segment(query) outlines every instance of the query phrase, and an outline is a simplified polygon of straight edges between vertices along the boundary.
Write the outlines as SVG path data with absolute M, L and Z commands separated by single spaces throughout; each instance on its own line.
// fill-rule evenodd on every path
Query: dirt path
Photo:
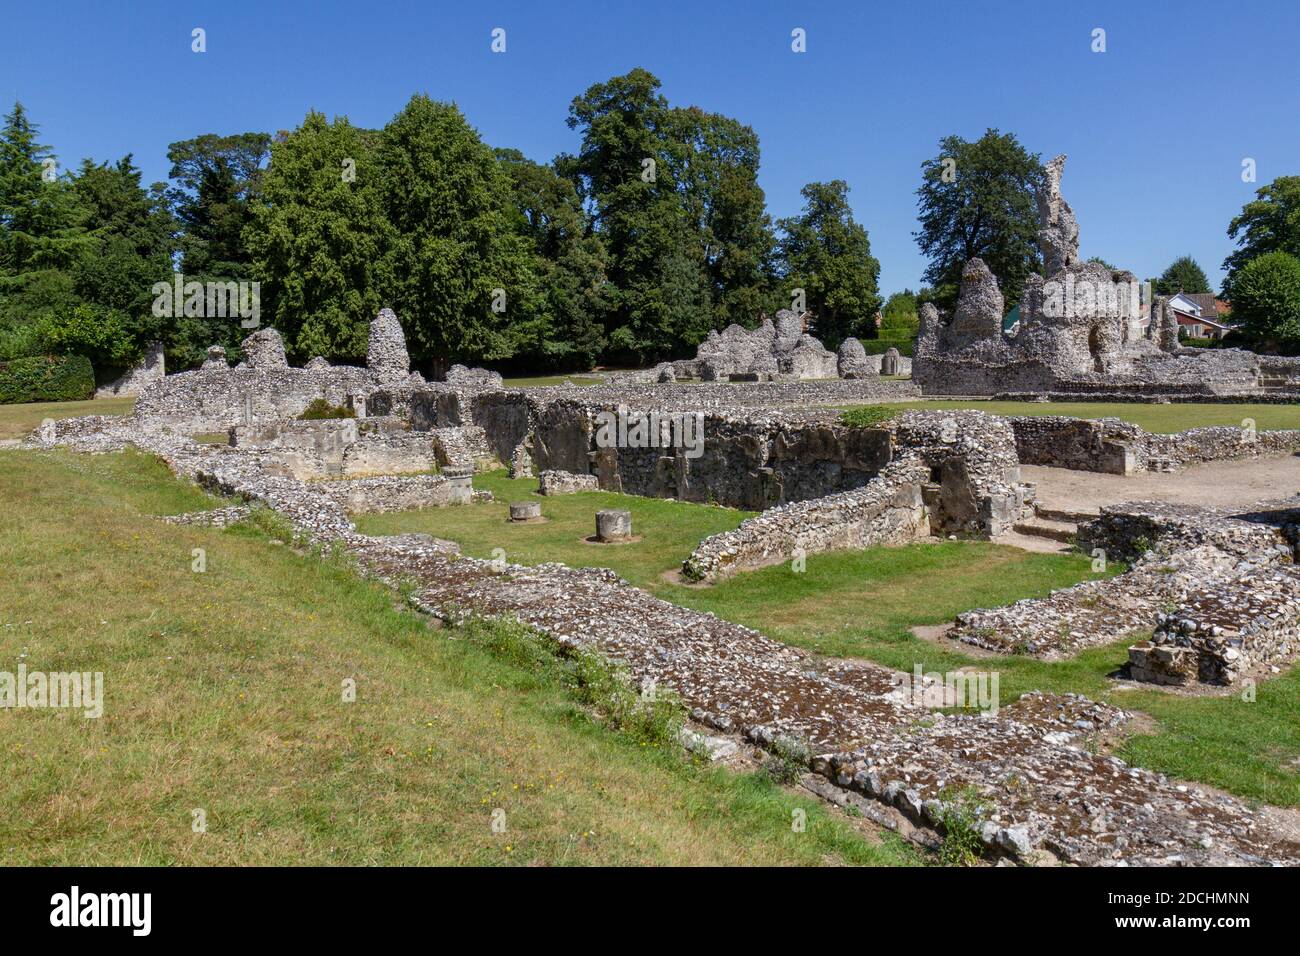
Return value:
M 1046 508 L 1073 511 L 1095 511 L 1102 505 L 1137 500 L 1149 500 L 1234 508 L 1266 499 L 1276 499 L 1300 493 L 1300 456 L 1282 456 L 1243 461 L 1214 462 L 1194 465 L 1172 474 L 1146 473 L 1129 477 L 1085 472 L 1043 466 L 1023 465 L 1021 471 L 1023 480 L 1036 483 L 1039 503 Z

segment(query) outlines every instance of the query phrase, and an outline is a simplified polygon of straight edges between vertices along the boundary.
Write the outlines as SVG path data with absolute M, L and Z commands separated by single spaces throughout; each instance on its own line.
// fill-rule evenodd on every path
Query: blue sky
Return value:
M 847 179 L 856 216 L 868 228 L 886 292 L 917 285 L 925 263 L 913 241 L 920 164 L 949 132 L 974 139 L 990 126 L 1013 132 L 1043 158 L 1068 153 L 1063 190 L 1080 220 L 1082 250 L 1146 277 L 1182 254 L 1194 255 L 1217 285 L 1230 244 L 1225 226 L 1257 188 L 1280 175 L 1300 173 L 1300 4 L 1292 0 L 1073 2 L 675 2 L 338 2 L 99 2 L 11 3 L 0 19 L 0 100 L 22 99 L 64 165 L 134 154 L 148 181 L 166 178 L 166 144 L 202 133 L 294 128 L 310 107 L 368 126 L 383 126 L 415 91 L 458 103 L 486 140 L 545 161 L 578 145 L 564 121 L 569 101 L 592 84 L 641 65 L 659 76 L 670 102 L 729 114 L 755 127 L 762 145 L 761 183 L 776 218 L 797 212 L 804 182 Z M 797 26 L 807 30 L 807 53 L 791 53 L 790 32 Z M 507 53 L 493 54 L 489 47 L 493 27 L 507 30 Z M 207 30 L 207 53 L 190 50 L 193 27 Z M 1256 160 L 1258 183 L 1242 182 L 1241 163 Z M 1093 29 L 1106 30 L 1106 53 L 1091 52 Z

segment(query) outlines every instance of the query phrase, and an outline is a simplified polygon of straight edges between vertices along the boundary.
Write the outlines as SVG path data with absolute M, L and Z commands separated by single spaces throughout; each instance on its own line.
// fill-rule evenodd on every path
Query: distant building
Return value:
M 1221 339 L 1237 327 L 1225 320 L 1229 309 L 1229 304 L 1215 297 L 1212 293 L 1190 294 L 1181 292 L 1170 298 L 1169 304 L 1175 313 L 1182 337 Z

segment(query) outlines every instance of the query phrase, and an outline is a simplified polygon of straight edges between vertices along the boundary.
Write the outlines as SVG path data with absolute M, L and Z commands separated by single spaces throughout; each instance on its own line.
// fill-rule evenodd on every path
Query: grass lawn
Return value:
M 1083 418 L 1116 417 L 1156 433 L 1171 433 L 1197 427 L 1226 425 L 1240 427 L 1245 418 L 1253 419 L 1258 430 L 1283 429 L 1300 429 L 1300 405 L 1292 404 L 1176 403 L 1166 404 L 1083 402 L 1026 402 L 969 400 L 965 401 L 931 400 L 899 403 L 899 407 L 930 409 L 976 409 L 993 414 L 1030 416 L 1053 415 Z
M 1257 701 L 1248 703 L 1237 697 L 1190 698 L 1152 691 L 1120 691 L 1108 678 L 1127 658 L 1128 639 L 1082 653 L 1070 661 L 1048 663 L 1027 657 L 974 657 L 954 647 L 915 637 L 912 626 L 949 622 L 957 612 L 1041 595 L 1092 576 L 1089 561 L 1082 556 L 1030 553 L 985 542 L 936 541 L 900 547 L 809 555 L 804 572 L 795 573 L 788 563 L 743 573 L 710 588 L 690 587 L 665 580 L 662 573 L 677 567 L 700 537 L 737 525 L 747 514 L 722 508 L 601 493 L 535 499 L 535 479 L 511 481 L 500 472 L 475 476 L 475 486 L 491 489 L 499 500 L 492 504 L 363 517 L 357 522 L 363 531 L 387 534 L 419 530 L 458 541 L 467 554 L 488 558 L 498 546 L 517 564 L 550 561 L 611 567 L 628 580 L 669 600 L 748 625 L 775 638 L 828 655 L 859 656 L 909 672 L 919 663 L 926 672 L 945 672 L 964 667 L 998 670 L 1003 704 L 1032 689 L 1080 693 L 1150 715 L 1156 721 L 1156 734 L 1131 737 L 1122 755 L 1140 765 L 1279 805 L 1300 805 L 1300 669 L 1259 684 Z M 594 511 L 606 507 L 630 508 L 641 542 L 609 547 L 586 544 L 581 539 L 594 531 Z M 505 519 L 508 501 L 541 499 L 547 524 L 511 525 Z
M 583 375 L 553 375 L 513 378 L 504 378 L 505 387 L 530 387 L 564 385 L 593 385 L 604 384 L 605 379 L 601 376 Z
M 501 653 L 501 624 L 442 631 L 398 607 L 391 591 L 359 579 L 337 561 L 296 553 L 256 526 L 219 530 L 166 525 L 147 516 L 209 507 L 213 499 L 173 477 L 155 459 L 133 452 L 98 456 L 0 451 L 0 671 L 103 671 L 105 713 L 97 720 L 59 709 L 0 709 L 0 864 L 823 864 L 910 864 L 920 860 L 909 846 L 778 787 L 765 776 L 697 766 L 673 750 L 654 748 L 601 724 L 578 702 L 556 670 Z M 808 811 L 807 832 L 792 833 L 791 814 L 797 806 Z M 206 572 L 191 571 L 194 547 L 206 551 Z M 505 810 L 506 832 L 492 833 L 492 810 Z M 194 809 L 206 811 L 207 833 L 193 832 Z M 342 702 L 344 679 L 356 681 L 356 702 Z
M 24 438 L 47 418 L 60 419 L 90 415 L 119 415 L 128 413 L 134 405 L 134 397 L 116 398 L 70 402 L 36 403 L 0 405 L 0 439 Z
M 508 479 L 504 470 L 474 475 L 474 488 L 493 491 L 495 502 L 467 507 L 360 516 L 354 520 L 363 533 L 382 535 L 421 530 L 459 542 L 467 555 L 492 559 L 495 548 L 503 549 L 508 562 L 522 564 L 561 561 L 572 566 L 608 566 L 633 584 L 651 589 L 659 585 L 662 572 L 679 567 L 702 537 L 733 529 L 753 512 L 602 492 L 544 497 L 536 495 L 537 479 Z M 621 545 L 590 544 L 583 539 L 595 535 L 595 512 L 609 507 L 631 510 L 633 531 L 641 540 Z M 541 500 L 545 523 L 509 523 L 508 503 L 527 500 Z

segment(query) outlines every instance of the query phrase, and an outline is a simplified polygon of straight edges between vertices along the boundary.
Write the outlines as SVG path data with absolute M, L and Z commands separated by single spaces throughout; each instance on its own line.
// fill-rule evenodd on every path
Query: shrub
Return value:
M 1250 260 L 1235 275 L 1232 290 L 1232 307 L 1234 319 L 1241 323 L 1249 334 L 1261 340 L 1273 340 L 1288 346 L 1300 345 L 1300 259 L 1283 252 L 1271 252 Z
M 807 769 L 812 758 L 812 750 L 804 740 L 788 735 L 779 735 L 773 741 L 771 754 L 764 763 L 764 767 L 775 782 L 786 785 L 793 785 Z
M 299 420 L 314 420 L 335 419 L 356 418 L 355 410 L 345 407 L 331 405 L 327 400 L 320 398 L 312 401 L 298 417 Z
M 861 428 L 874 428 L 897 417 L 899 413 L 899 409 L 881 405 L 864 405 L 845 410 L 841 416 L 841 422 L 848 427 Z
M 905 338 L 901 337 L 895 338 L 881 337 L 873 339 L 862 339 L 861 342 L 866 352 L 871 355 L 882 354 L 890 348 L 896 348 L 901 356 L 912 357 L 915 343 L 913 338 Z
M 942 808 L 939 821 L 943 834 L 943 841 L 939 850 L 940 863 L 950 866 L 970 866 L 979 861 L 982 848 L 980 829 L 982 819 L 988 815 L 989 809 L 974 788 L 966 787 L 954 792 L 950 791 L 942 794 L 940 800 Z
M 0 363 L 0 404 L 83 400 L 92 397 L 95 389 L 94 371 L 89 359 L 80 355 L 64 356 L 38 356 L 22 358 Z
M 593 650 L 579 649 L 573 655 L 572 687 L 579 700 L 595 708 L 610 725 L 635 742 L 658 749 L 672 749 L 680 746 L 680 734 L 685 721 L 685 709 L 675 692 L 661 688 L 646 688 L 639 690 L 627 669 Z

